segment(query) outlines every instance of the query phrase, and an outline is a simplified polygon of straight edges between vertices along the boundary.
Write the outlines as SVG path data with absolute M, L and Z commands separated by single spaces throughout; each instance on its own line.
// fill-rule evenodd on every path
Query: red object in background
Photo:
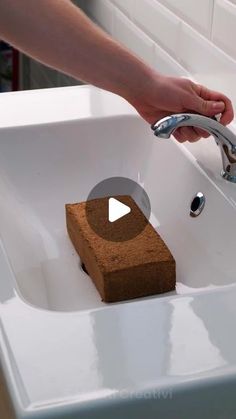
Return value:
M 13 68 L 12 79 L 12 90 L 14 91 L 19 90 L 19 51 L 13 48 L 12 63 Z

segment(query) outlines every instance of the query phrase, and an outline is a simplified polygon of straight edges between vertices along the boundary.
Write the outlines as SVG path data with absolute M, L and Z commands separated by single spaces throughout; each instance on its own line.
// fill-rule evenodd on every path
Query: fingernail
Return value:
M 222 110 L 226 107 L 225 106 L 224 102 L 220 101 L 218 102 L 214 102 L 213 105 L 213 109 L 216 110 Z

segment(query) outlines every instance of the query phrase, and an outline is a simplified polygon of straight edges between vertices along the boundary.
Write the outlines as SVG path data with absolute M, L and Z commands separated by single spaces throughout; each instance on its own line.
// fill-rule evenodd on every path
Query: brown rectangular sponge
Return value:
M 68 234 L 88 273 L 95 285 L 101 296 L 103 301 L 108 302 L 114 302 L 167 292 L 175 289 L 176 282 L 175 261 L 169 250 L 159 235 L 148 221 L 142 232 L 132 239 L 125 241 L 117 242 L 106 240 L 95 233 L 90 226 L 87 220 L 86 213 L 86 205 L 91 204 L 91 208 L 96 202 L 96 207 L 101 204 L 101 200 L 108 200 L 108 198 L 100 198 L 95 200 L 73 204 L 66 204 L 66 219 Z M 136 218 L 131 222 L 139 222 L 144 216 L 142 212 L 130 196 L 119 196 L 118 199 L 122 198 L 122 202 L 135 209 L 132 216 Z

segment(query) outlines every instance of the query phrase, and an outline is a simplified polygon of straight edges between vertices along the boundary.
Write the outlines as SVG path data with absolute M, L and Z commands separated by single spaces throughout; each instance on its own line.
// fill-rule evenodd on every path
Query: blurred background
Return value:
M 21 53 L 8 44 L 0 40 L 0 92 L 6 92 L 18 90 L 38 89 L 45 88 L 76 85 L 81 84 L 81 82 L 73 78 L 43 65 Z M 74 0 L 73 2 L 83 9 L 84 6 L 84 0 Z
M 6 92 L 18 90 L 35 89 L 47 88 L 80 84 L 80 82 L 57 71 L 51 69 L 26 56 L 13 48 L 9 45 L 2 41 L 0 41 L 0 92 Z
M 84 10 L 87 15 L 119 42 L 124 45 L 152 67 L 165 75 L 191 77 L 199 83 L 205 85 L 214 90 L 220 90 L 227 95 L 236 103 L 235 75 L 236 69 L 236 0 L 105 0 L 73 0 L 73 2 Z M 0 41 L 0 91 L 4 91 L 47 88 L 82 84 L 81 82 L 43 65 L 25 56 L 4 43 Z

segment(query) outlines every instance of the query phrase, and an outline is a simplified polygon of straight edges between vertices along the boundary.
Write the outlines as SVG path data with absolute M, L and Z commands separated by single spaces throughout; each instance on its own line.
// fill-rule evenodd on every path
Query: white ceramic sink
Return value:
M 0 230 L 2 242 L 0 257 L 0 286 L 1 340 L 2 363 L 17 415 L 23 418 L 76 417 L 97 419 L 101 417 L 154 418 L 159 413 L 171 418 L 195 417 L 190 401 L 194 404 L 201 397 L 198 414 L 202 414 L 207 402 L 221 387 L 236 378 L 236 341 L 232 332 L 236 313 L 236 262 L 235 258 L 236 238 L 236 185 L 229 184 L 220 177 L 220 156 L 214 160 L 214 172 L 211 172 L 211 161 L 207 172 L 187 149 L 173 140 L 158 140 L 147 125 L 120 99 L 110 94 L 88 87 L 81 87 L 14 95 L 2 97 L 9 109 L 18 101 L 26 107 L 18 121 L 3 119 L 0 135 Z M 118 304 L 102 304 L 98 293 L 90 280 L 81 268 L 79 259 L 68 238 L 65 223 L 65 204 L 86 200 L 90 191 L 99 181 L 112 176 L 127 177 L 139 183 L 146 191 L 150 199 L 152 213 L 151 220 L 172 252 L 177 264 L 177 292 Z M 198 218 L 189 217 L 191 200 L 198 191 L 205 195 L 206 205 Z M 219 152 L 211 139 L 207 146 Z M 225 401 L 230 395 L 233 387 L 229 386 Z

